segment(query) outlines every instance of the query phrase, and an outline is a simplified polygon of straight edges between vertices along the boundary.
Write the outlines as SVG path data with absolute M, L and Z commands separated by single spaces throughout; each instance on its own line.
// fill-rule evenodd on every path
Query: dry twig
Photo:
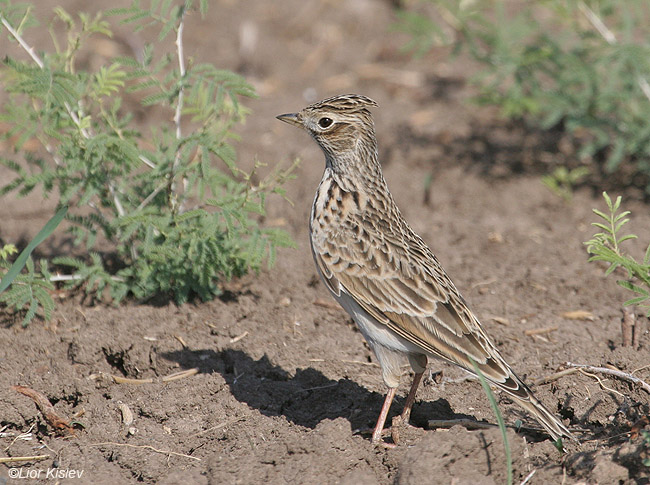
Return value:
M 232 424 L 242 421 L 246 420 L 245 419 L 244 417 L 238 417 L 236 418 L 232 418 L 216 425 L 207 429 L 201 431 L 195 434 L 194 436 L 198 436 L 207 433 L 211 433 L 222 428 L 224 428 Z
M 170 374 L 161 378 L 161 381 L 164 383 L 170 382 L 192 376 L 199 372 L 199 368 L 193 368 L 181 371 Z
M 549 383 L 571 374 L 579 372 L 592 377 L 597 377 L 587 373 L 600 373 L 613 376 L 632 383 L 642 388 L 642 389 L 650 394 L 650 386 L 644 381 L 628 373 L 615 369 L 604 367 L 600 367 L 583 364 L 578 364 L 567 362 L 563 366 L 567 368 L 545 377 L 538 379 L 533 382 L 534 385 L 540 385 Z M 604 386 L 603 387 L 606 389 L 614 391 Z M 600 384 L 602 386 L 602 382 L 598 379 Z M 636 369 L 635 372 L 641 369 Z
M 39 461 L 51 458 L 51 455 L 38 455 L 34 456 L 29 456 L 7 457 L 0 457 L 0 464 L 11 463 L 30 461 Z
M 645 391 L 650 394 L 650 386 L 644 381 L 628 373 L 626 373 L 617 369 L 613 369 L 582 364 L 578 364 L 567 362 L 563 366 L 571 368 L 582 369 L 589 372 L 595 373 L 599 373 L 614 376 L 618 378 L 632 383 L 641 387 Z
M 24 395 L 32 399 L 44 417 L 48 424 L 54 428 L 58 433 L 65 434 L 70 434 L 74 435 L 74 430 L 71 424 L 66 420 L 60 417 L 56 412 L 53 406 L 45 395 L 39 392 L 25 386 L 16 385 L 11 388 L 19 393 Z
M 507 326 L 510 325 L 510 321 L 506 318 L 500 317 L 492 317 L 491 320 L 501 325 Z
M 235 337 L 230 339 L 230 344 L 235 343 L 241 340 L 246 337 L 249 333 L 248 331 L 244 331 L 243 333 L 238 336 Z
M 524 485 L 528 483 L 531 478 L 533 477 L 536 472 L 536 469 L 533 469 L 520 484 L 520 485 Z
M 525 336 L 530 336 L 546 334 L 550 333 L 554 331 L 557 331 L 559 327 L 557 326 L 551 326 L 553 327 L 548 327 L 533 329 L 528 330 L 524 331 Z
M 626 397 L 622 393 L 606 386 L 601 378 L 594 374 L 588 372 L 583 369 L 579 368 L 578 367 L 578 371 L 582 374 L 595 379 L 598 383 L 601 388 L 602 389 L 616 394 L 622 397 Z
M 436 420 L 429 420 L 427 424 L 427 429 L 448 429 L 456 425 L 462 426 L 468 430 L 478 430 L 499 428 L 497 424 L 469 419 L 460 418 L 462 419 Z M 519 426 L 507 425 L 505 426 L 518 432 L 525 430 L 539 432 L 543 429 L 527 426 Z
M 565 312 L 561 315 L 564 318 L 572 320 L 587 320 L 592 321 L 594 320 L 594 316 L 591 312 L 583 310 L 577 310 L 573 311 L 569 311 Z
M 640 333 L 635 331 L 635 323 L 636 318 L 634 313 L 629 311 L 627 308 L 622 308 L 623 316 L 621 320 L 622 342 L 622 346 L 625 347 L 634 346 L 633 340 L 638 340 L 636 333 Z
M 97 374 L 94 374 L 88 377 L 94 380 L 104 377 L 108 377 L 116 383 L 121 384 L 134 384 L 138 385 L 140 384 L 157 383 L 159 382 L 166 383 L 188 377 L 197 374 L 199 371 L 198 367 L 185 370 L 170 374 L 159 379 L 157 378 L 136 379 L 117 376 L 110 374 L 105 374 L 101 372 Z
M 14 438 L 8 446 L 4 449 L 5 453 L 12 447 L 14 443 L 20 439 L 27 441 L 32 439 L 32 431 L 36 424 L 32 424 L 27 432 L 21 433 L 14 437 Z
M 168 451 L 157 449 L 150 445 L 136 445 L 127 443 L 107 442 L 101 442 L 99 443 L 91 443 L 90 446 L 119 446 L 150 450 L 160 454 L 173 455 L 191 459 L 197 461 L 201 461 L 201 459 L 193 456 L 172 451 Z
M 372 362 L 367 362 L 356 360 L 341 360 L 340 362 L 352 364 L 355 364 L 364 366 L 379 367 L 379 364 Z
M 635 369 L 630 373 L 633 375 L 637 372 L 644 370 L 650 367 L 650 364 L 648 364 L 641 367 Z
M 339 385 L 337 381 L 335 383 L 312 387 L 298 390 L 296 393 L 301 393 L 316 390 L 324 389 L 334 387 Z
M 578 372 L 578 368 L 572 368 L 568 369 L 565 369 L 545 377 L 539 378 L 532 383 L 537 386 L 537 385 L 541 385 L 549 383 L 559 379 L 565 376 Z
M 496 424 L 484 422 L 475 421 L 470 419 L 450 419 L 446 420 L 428 420 L 428 429 L 435 429 L 442 428 L 447 429 L 457 425 L 463 426 L 468 430 L 490 429 L 499 427 Z
M 333 301 L 321 299 L 316 299 L 313 303 L 314 305 L 329 309 L 336 310 L 343 310 L 338 303 L 337 303 Z
M 635 321 L 634 329 L 633 338 L 632 344 L 634 349 L 638 349 L 640 346 L 640 338 L 643 333 L 644 329 L 644 323 L 647 319 L 642 318 Z

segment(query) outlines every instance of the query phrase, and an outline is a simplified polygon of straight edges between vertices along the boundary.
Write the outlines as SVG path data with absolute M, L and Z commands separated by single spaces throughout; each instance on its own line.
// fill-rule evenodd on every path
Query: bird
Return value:
M 325 156 L 325 168 L 311 207 L 309 229 L 311 250 L 318 274 L 333 297 L 353 319 L 378 361 L 387 391 L 372 437 L 372 444 L 394 447 L 397 433 L 393 434 L 393 443 L 383 442 L 384 425 L 400 379 L 402 364 L 408 362 L 415 374 L 398 423 L 408 423 L 418 387 L 429 359 L 437 359 L 456 365 L 477 377 L 477 368 L 488 382 L 507 393 L 514 401 L 535 417 L 555 441 L 561 438 L 575 439 L 567 427 L 535 397 L 532 391 L 511 369 L 427 244 L 411 228 L 401 213 L 387 185 L 378 157 L 378 146 L 371 109 L 379 105 L 367 96 L 355 94 L 333 96 L 310 105 L 297 112 L 278 115 L 277 119 L 305 130 L 319 146 Z

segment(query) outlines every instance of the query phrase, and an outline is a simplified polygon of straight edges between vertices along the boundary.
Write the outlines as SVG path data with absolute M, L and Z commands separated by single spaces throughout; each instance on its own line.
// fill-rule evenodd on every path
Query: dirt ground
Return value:
M 194 58 L 243 73 L 257 88 L 261 98 L 244 102 L 252 109 L 237 146 L 241 163 L 250 164 L 255 157 L 272 165 L 302 159 L 297 176 L 287 187 L 293 206 L 279 198 L 270 200 L 267 222 L 286 228 L 297 241 L 296 249 L 281 250 L 275 268 L 228 284 L 223 298 L 208 303 L 105 306 L 91 306 L 78 295 L 63 294 L 51 322 L 35 321 L 25 328 L 7 313 L 0 320 L 0 457 L 48 455 L 46 460 L 0 466 L 0 483 L 13 472 L 39 479 L 9 479 L 7 483 L 54 482 L 47 470 L 84 472 L 81 478 L 64 478 L 60 483 L 313 484 L 502 484 L 507 480 L 502 438 L 498 429 L 429 429 L 431 419 L 496 420 L 478 380 L 466 380 L 462 371 L 434 361 L 417 397 L 410 427 L 403 430 L 400 445 L 391 450 L 374 448 L 364 430 L 374 426 L 385 392 L 377 362 L 349 317 L 338 308 L 316 276 L 307 241 L 307 212 L 324 166 L 322 154 L 307 135 L 274 119 L 274 115 L 300 109 L 308 103 L 333 94 L 356 92 L 370 96 L 382 106 L 374 111 L 386 179 L 404 215 L 437 255 L 512 367 L 530 383 L 556 372 L 564 362 L 614 366 L 643 379 L 650 379 L 648 331 L 642 332 L 639 349 L 621 346 L 621 303 L 628 297 L 598 265 L 588 263 L 583 242 L 591 237 L 592 207 L 605 207 L 596 190 L 582 187 L 568 204 L 540 184 L 540 176 L 553 164 L 573 160 L 558 135 L 539 133 L 501 121 L 495 110 L 471 105 L 473 65 L 440 49 L 416 60 L 399 51 L 406 39 L 389 28 L 396 19 L 391 2 L 376 0 L 267 1 L 211 1 L 207 19 L 191 16 L 186 31 L 186 52 Z M 582 445 L 568 444 L 563 456 L 541 432 L 508 430 L 516 483 L 543 484 L 650 484 L 643 438 L 629 435 L 633 424 L 649 413 L 647 393 L 627 383 L 603 375 L 575 373 L 534 387 L 538 397 L 576 431 Z M 0 202 L 0 242 L 29 241 L 51 215 L 51 201 L 8 197 Z M 30 399 L 10 388 L 25 385 L 46 395 L 58 414 L 83 424 L 72 437 L 57 436 Z M 632 217 L 629 230 L 650 241 L 650 216 L 646 206 L 624 191 Z M 499 395 L 507 424 L 538 425 Z M 43 244 L 43 254 L 60 254 L 68 248 L 62 233 Z M 400 413 L 410 379 L 407 368 L 390 416 Z M 142 45 L 142 38 L 117 32 L 114 48 Z M 46 1 L 42 6 L 60 4 L 74 12 L 86 1 Z M 110 376 L 152 380 L 144 384 L 116 383 Z M 162 377 L 193 368 L 197 373 L 168 381 Z M 589 312 L 586 320 L 567 318 L 572 311 Z M 632 242 L 629 250 L 641 258 L 643 246 Z M 133 414 L 133 423 L 125 426 L 123 416 L 127 409 Z M 100 48 L 89 61 L 102 62 Z M 30 40 L 36 44 L 47 40 L 44 34 Z

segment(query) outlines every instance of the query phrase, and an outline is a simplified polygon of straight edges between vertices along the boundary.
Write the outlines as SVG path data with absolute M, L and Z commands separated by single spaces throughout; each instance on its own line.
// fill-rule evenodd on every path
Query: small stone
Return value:
M 494 243 L 503 243 L 504 239 L 503 235 L 501 233 L 497 232 L 491 232 L 489 233 L 488 234 L 488 241 Z

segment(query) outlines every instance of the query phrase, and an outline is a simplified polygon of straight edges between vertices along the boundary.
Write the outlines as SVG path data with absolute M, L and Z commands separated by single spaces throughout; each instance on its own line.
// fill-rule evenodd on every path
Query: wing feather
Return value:
M 487 377 L 516 394 L 523 394 L 520 383 L 511 379 L 512 373 L 451 281 L 436 258 L 421 239 L 409 229 L 398 232 L 389 226 L 382 226 L 380 230 L 363 223 L 363 232 L 342 224 L 337 232 L 318 238 L 321 244 L 312 244 L 314 258 L 325 283 L 333 294 L 339 296 L 344 292 L 356 301 L 364 310 L 401 337 L 428 353 L 472 371 L 471 357 Z

